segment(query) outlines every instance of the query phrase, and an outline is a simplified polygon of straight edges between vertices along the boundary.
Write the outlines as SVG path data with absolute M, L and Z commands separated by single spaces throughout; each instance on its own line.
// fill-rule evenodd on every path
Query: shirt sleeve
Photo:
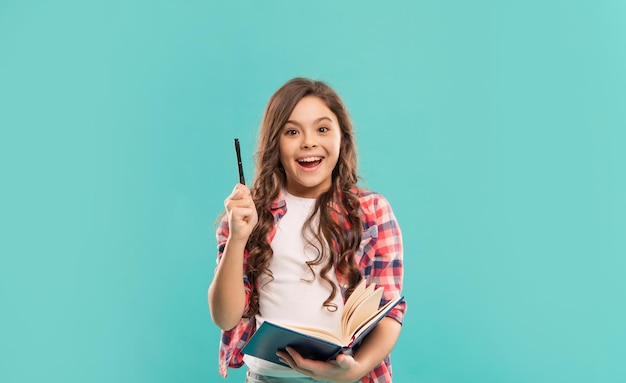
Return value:
M 380 195 L 374 194 L 372 200 L 367 203 L 365 208 L 367 229 L 364 233 L 363 242 L 363 256 L 361 260 L 361 266 L 368 283 L 373 283 L 384 288 L 382 305 L 397 296 L 401 296 L 403 281 L 403 255 L 402 234 L 398 223 L 390 205 L 386 199 Z M 405 302 L 401 302 L 387 314 L 402 324 L 407 306 Z
M 244 364 L 241 350 L 246 342 L 255 331 L 255 320 L 243 317 L 233 329 L 221 332 L 221 337 L 219 349 L 219 370 L 221 375 L 225 378 L 227 377 L 229 368 L 240 368 Z M 216 233 L 218 249 L 217 263 L 219 263 L 223 255 L 226 242 L 229 236 L 228 217 L 224 214 Z M 247 250 L 244 254 L 244 259 L 242 267 L 242 277 L 244 282 L 245 294 L 245 304 L 243 314 L 248 310 L 250 293 L 250 284 L 245 272 L 248 255 Z

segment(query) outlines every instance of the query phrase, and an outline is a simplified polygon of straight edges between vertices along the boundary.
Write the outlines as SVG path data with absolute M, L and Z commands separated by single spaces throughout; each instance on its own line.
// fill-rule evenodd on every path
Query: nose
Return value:
M 309 149 L 317 147 L 317 143 L 316 143 L 314 135 L 310 134 L 304 134 L 304 137 L 302 143 L 302 148 L 305 149 Z

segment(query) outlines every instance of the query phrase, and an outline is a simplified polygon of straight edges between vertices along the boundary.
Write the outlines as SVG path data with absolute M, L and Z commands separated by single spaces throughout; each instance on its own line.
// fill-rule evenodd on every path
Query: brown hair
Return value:
M 303 232 L 310 231 L 319 245 L 317 258 L 307 263 L 313 273 L 312 266 L 325 263 L 320 271 L 320 277 L 330 284 L 332 292 L 323 305 L 330 310 L 337 307 L 331 303 L 338 291 L 337 286 L 326 276 L 333 266 L 348 279 L 347 295 L 351 294 L 362 275 L 354 259 L 354 255 L 360 245 L 361 235 L 360 202 L 356 194 L 358 177 L 356 149 L 351 120 L 345 107 L 338 94 L 325 83 L 302 78 L 294 78 L 283 85 L 270 99 L 266 107 L 260 130 L 256 163 L 256 176 L 253 188 L 253 199 L 257 209 L 259 220 L 246 245 L 249 255 L 247 263 L 247 275 L 252 287 L 246 318 L 255 315 L 259 310 L 258 277 L 263 273 L 272 278 L 272 274 L 268 267 L 273 253 L 268 240 L 268 235 L 275 224 L 270 207 L 286 184 L 286 176 L 279 157 L 279 147 L 280 133 L 296 105 L 303 97 L 312 96 L 320 98 L 336 116 L 341 130 L 341 139 L 339 159 L 332 173 L 332 183 L 331 188 L 317 198 L 313 214 L 306 223 Z M 312 228 L 313 217 L 319 212 L 319 227 Z

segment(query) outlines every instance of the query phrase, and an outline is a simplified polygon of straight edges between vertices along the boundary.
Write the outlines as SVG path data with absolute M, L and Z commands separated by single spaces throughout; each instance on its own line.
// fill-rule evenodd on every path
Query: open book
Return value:
M 276 351 L 283 350 L 288 346 L 292 347 L 305 358 L 325 361 L 333 359 L 342 352 L 350 353 L 387 313 L 405 298 L 397 296 L 379 308 L 379 306 L 383 293 L 383 287 L 376 288 L 372 285 L 365 287 L 365 280 L 362 280 L 348 299 L 345 304 L 341 315 L 340 334 L 334 334 L 324 330 L 308 327 L 275 324 L 267 321 L 262 324 L 243 348 L 242 352 L 278 364 L 282 364 L 276 355 Z

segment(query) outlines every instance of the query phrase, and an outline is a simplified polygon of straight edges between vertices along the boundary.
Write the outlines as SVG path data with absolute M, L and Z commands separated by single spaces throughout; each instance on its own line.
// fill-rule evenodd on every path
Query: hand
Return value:
M 245 185 L 237 184 L 230 195 L 224 202 L 229 223 L 230 234 L 228 239 L 247 241 L 247 240 L 258 221 L 258 217 L 255 205 L 252 198 L 250 190 Z
M 365 372 L 361 373 L 361 367 L 355 359 L 349 355 L 341 354 L 333 361 L 324 362 L 304 358 L 296 351 L 292 347 L 287 347 L 285 351 L 278 351 L 277 354 L 282 362 L 286 363 L 295 370 L 311 377 L 317 380 L 326 381 L 334 383 L 353 383 L 363 376 Z

